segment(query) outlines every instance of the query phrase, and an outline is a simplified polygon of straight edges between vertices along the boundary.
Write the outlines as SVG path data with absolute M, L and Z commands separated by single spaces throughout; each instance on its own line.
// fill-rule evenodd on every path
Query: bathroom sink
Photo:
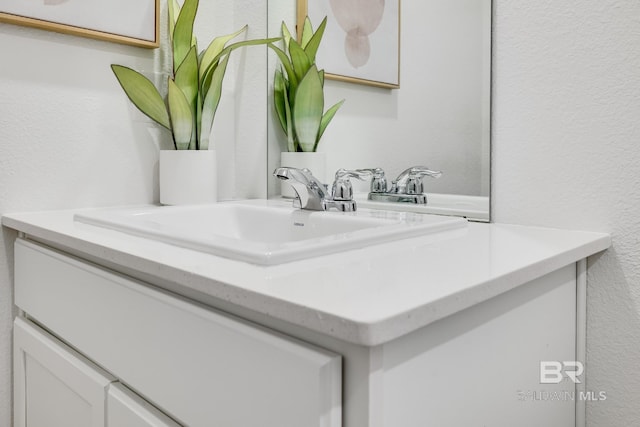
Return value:
M 306 211 L 291 207 L 290 202 L 259 200 L 234 202 L 223 202 L 215 204 L 186 206 L 152 206 L 133 208 L 111 208 L 88 211 L 74 215 L 75 221 L 123 232 L 183 247 L 256 264 L 271 265 L 357 248 L 388 241 L 464 228 L 468 222 L 461 218 L 362 209 L 352 213 Z

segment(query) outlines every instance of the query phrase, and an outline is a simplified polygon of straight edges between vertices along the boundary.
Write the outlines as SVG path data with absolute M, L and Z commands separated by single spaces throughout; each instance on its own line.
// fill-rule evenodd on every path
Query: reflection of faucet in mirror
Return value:
M 356 198 L 359 208 L 365 208 L 461 216 L 482 221 L 490 221 L 491 121 L 491 36 L 492 0 L 436 0 L 432 1 L 372 0 L 325 0 L 321 1 L 306 1 L 307 13 L 315 24 L 328 15 L 328 21 L 322 44 L 327 51 L 318 51 L 318 61 L 328 73 L 342 80 L 326 79 L 324 87 L 326 101 L 348 99 L 323 137 L 320 150 L 325 159 L 326 181 L 331 185 L 330 175 L 340 168 L 381 167 L 386 173 L 386 185 L 373 193 L 389 192 L 392 181 L 409 165 L 426 165 L 446 173 L 438 180 L 423 179 L 429 204 L 399 203 L 382 202 L 368 201 L 366 195 L 370 191 L 365 185 L 363 200 Z M 401 82 L 399 88 L 392 91 L 355 84 L 345 76 L 361 75 L 384 68 L 396 61 L 388 56 L 381 58 L 374 55 L 376 47 L 400 36 L 402 52 L 421 52 L 418 55 L 400 55 Z M 345 37 L 351 29 L 356 34 L 370 33 L 371 56 L 366 64 L 355 69 L 344 56 Z M 267 8 L 269 20 L 268 37 L 280 36 L 283 18 L 288 24 L 296 21 L 296 2 L 289 0 L 270 0 Z M 275 111 L 267 105 L 269 131 L 268 138 L 268 173 L 281 165 L 282 140 L 279 120 Z M 280 180 L 268 179 L 268 197 L 281 196 Z M 276 54 L 270 54 L 268 58 L 272 76 L 281 64 Z M 364 40 L 352 40 L 359 53 Z M 365 17 L 352 12 L 367 8 Z M 320 170 L 310 169 L 319 176 Z
M 334 182 L 332 186 L 331 194 L 328 194 L 327 186 L 323 184 L 313 175 L 309 169 L 300 169 L 289 167 L 280 167 L 275 170 L 273 175 L 279 179 L 285 181 L 292 186 L 298 197 L 294 201 L 294 206 L 306 210 L 315 210 L 324 211 L 334 208 L 340 211 L 347 212 L 357 211 L 356 203 L 353 199 L 353 191 L 350 178 L 362 179 L 371 173 L 365 170 L 359 171 L 351 171 L 343 169 L 339 169 L 336 173 Z
M 396 202 L 418 204 L 427 204 L 427 198 L 423 191 L 423 185 L 422 178 L 426 176 L 434 178 L 438 178 L 443 175 L 441 171 L 435 171 L 423 166 L 414 166 L 403 171 L 392 183 L 390 188 L 387 188 L 387 182 L 385 173 L 381 168 L 367 169 L 359 170 L 362 171 L 369 171 L 373 176 L 368 200 L 390 202 Z

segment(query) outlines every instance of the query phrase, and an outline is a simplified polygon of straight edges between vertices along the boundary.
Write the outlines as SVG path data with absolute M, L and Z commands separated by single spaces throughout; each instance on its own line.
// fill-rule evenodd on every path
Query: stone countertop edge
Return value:
M 121 267 L 124 274 L 134 272 L 131 277 L 148 282 L 154 278 L 207 295 L 255 312 L 304 327 L 357 345 L 372 346 L 383 344 L 460 311 L 478 304 L 554 271 L 605 250 L 611 245 L 611 236 L 605 233 L 560 230 L 515 225 L 470 223 L 468 235 L 445 241 L 425 241 L 424 245 L 432 249 L 439 244 L 445 244 L 454 250 L 456 245 L 467 245 L 501 230 L 517 236 L 523 235 L 533 243 L 543 246 L 538 255 L 529 260 L 517 254 L 528 249 L 526 244 L 510 248 L 510 257 L 515 253 L 515 260 L 506 268 L 493 274 L 485 274 L 486 266 L 480 266 L 484 274 L 479 274 L 477 280 L 466 280 L 463 285 L 437 295 L 426 295 L 418 301 L 410 294 L 397 311 L 388 310 L 380 315 L 333 309 L 331 302 L 308 304 L 301 298 L 271 291 L 271 287 L 263 292 L 259 289 L 260 282 L 270 285 L 266 278 L 275 275 L 278 280 L 294 280 L 308 268 L 312 275 L 316 268 L 311 260 L 270 267 L 256 266 L 128 235 L 114 231 L 93 229 L 89 226 L 78 227 L 72 216 L 81 209 L 74 210 L 10 214 L 2 216 L 2 224 L 26 235 L 29 239 L 75 255 L 116 270 Z M 205 262 L 222 268 L 228 273 L 217 275 L 199 267 Z M 369 274 L 377 277 L 375 269 L 382 271 L 391 267 L 374 263 Z M 356 268 L 350 278 L 357 289 L 359 272 Z M 419 238 L 405 241 L 414 248 Z M 396 248 L 402 248 L 403 241 L 393 242 Z M 195 258 L 191 265 L 180 260 Z M 496 253 L 488 257 L 503 256 L 507 255 Z M 417 271 L 415 279 L 420 279 Z M 566 240 L 566 244 L 557 242 Z

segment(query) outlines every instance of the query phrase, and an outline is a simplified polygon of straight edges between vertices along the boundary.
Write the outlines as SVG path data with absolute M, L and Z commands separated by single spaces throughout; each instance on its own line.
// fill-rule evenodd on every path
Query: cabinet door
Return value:
M 180 425 L 173 421 L 147 402 L 120 383 L 114 383 L 109 386 L 107 401 L 107 427 L 180 427 Z
M 107 387 L 115 379 L 101 370 L 83 357 L 31 322 L 17 318 L 14 323 L 14 427 L 105 427 L 105 403 Z

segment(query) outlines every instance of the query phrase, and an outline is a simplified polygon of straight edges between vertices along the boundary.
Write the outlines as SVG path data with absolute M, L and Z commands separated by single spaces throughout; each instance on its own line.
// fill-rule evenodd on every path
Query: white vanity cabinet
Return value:
M 224 426 L 337 427 L 341 425 L 341 357 L 332 353 L 149 287 L 141 283 L 42 246 L 19 240 L 15 246 L 15 304 L 30 317 L 122 382 L 184 425 L 194 427 Z M 105 375 L 93 389 L 80 389 L 76 394 L 89 402 L 99 401 L 111 378 Z M 26 403 L 16 406 L 18 412 L 27 407 L 27 427 L 68 427 L 76 424 L 31 424 L 29 415 L 30 397 L 27 383 Z M 111 393 L 108 401 L 118 405 L 113 415 L 124 418 L 122 407 L 127 405 L 122 393 Z M 77 419 L 78 426 L 99 427 L 98 420 L 88 425 L 84 419 Z M 26 323 L 17 319 L 16 346 L 20 348 L 20 324 Z M 101 410 L 90 405 L 95 419 L 103 418 Z M 50 372 L 56 377 L 58 364 L 51 362 Z M 16 373 L 21 371 L 21 357 L 16 357 Z
M 14 369 L 15 427 L 180 427 L 179 425 L 121 384 L 111 375 L 32 322 L 23 318 L 17 318 L 14 323 Z
M 469 224 L 467 229 L 444 237 L 415 238 L 277 266 L 257 266 L 74 222 L 74 211 L 5 215 L 2 223 L 22 233 L 15 242 L 15 305 L 21 310 L 16 323 L 16 427 L 38 427 L 38 415 L 53 421 L 52 408 L 68 405 L 78 425 L 118 427 L 180 426 L 191 427 L 459 427 L 463 426 L 522 427 L 584 427 L 585 402 L 578 394 L 598 392 L 585 389 L 584 373 L 576 384 L 567 376 L 556 383 L 541 383 L 540 362 L 584 362 L 587 258 L 609 247 L 611 238 L 605 234 L 491 224 Z M 40 354 L 24 344 L 23 325 L 29 325 L 49 342 L 57 342 L 77 358 L 69 367 L 56 361 L 58 352 Z M 53 390 L 67 387 L 83 398 L 47 405 L 43 396 Z M 86 387 L 72 388 L 66 374 L 75 370 L 87 376 Z M 56 399 L 66 399 L 62 392 L 52 391 Z

